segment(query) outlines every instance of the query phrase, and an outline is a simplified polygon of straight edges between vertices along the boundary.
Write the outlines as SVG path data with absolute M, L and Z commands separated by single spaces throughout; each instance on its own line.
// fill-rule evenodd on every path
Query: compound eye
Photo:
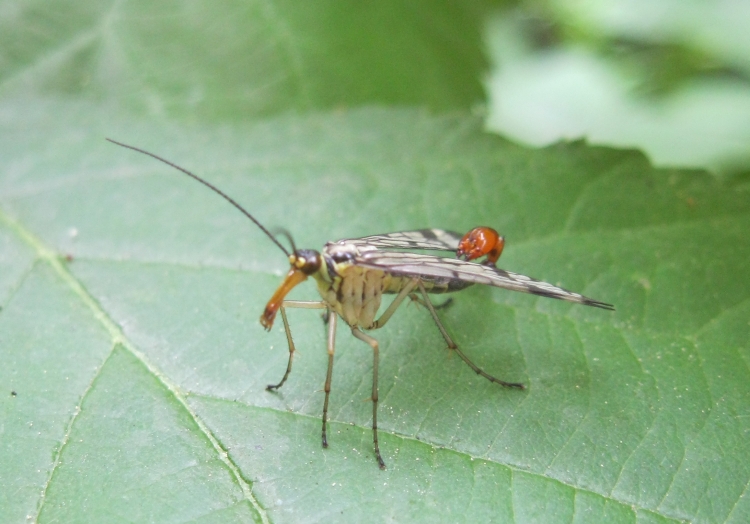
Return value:
M 295 251 L 292 257 L 292 262 L 293 266 L 302 272 L 307 275 L 311 275 L 320 269 L 321 259 L 320 255 L 317 251 L 305 249 L 306 250 L 299 250 Z

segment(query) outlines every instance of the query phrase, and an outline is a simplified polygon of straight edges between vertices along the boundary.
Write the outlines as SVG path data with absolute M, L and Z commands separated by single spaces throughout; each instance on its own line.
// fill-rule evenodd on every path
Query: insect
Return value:
M 261 325 L 268 331 L 273 326 L 277 313 L 281 313 L 289 350 L 287 369 L 279 382 L 267 386 L 266 390 L 275 390 L 284 385 L 291 371 L 295 347 L 286 314 L 286 308 L 321 309 L 326 311 L 328 364 L 324 388 L 325 392 L 322 419 L 322 446 L 327 447 L 327 422 L 334 356 L 337 318 L 341 318 L 348 326 L 354 336 L 371 347 L 373 354 L 372 387 L 372 425 L 374 452 L 380 468 L 385 470 L 385 463 L 380 453 L 377 426 L 379 346 L 377 340 L 365 332 L 383 327 L 407 297 L 426 307 L 447 345 L 478 375 L 506 387 L 524 389 L 523 384 L 499 380 L 478 367 L 461 351 L 444 328 L 428 295 L 455 292 L 477 283 L 611 310 L 613 306 L 535 279 L 498 268 L 494 266 L 503 249 L 504 241 L 492 228 L 479 227 L 464 235 L 440 229 L 423 229 L 328 242 L 321 251 L 296 248 L 288 235 L 292 248 L 291 253 L 258 220 L 235 201 L 212 184 L 183 168 L 148 151 L 108 139 L 115 144 L 149 156 L 174 168 L 198 181 L 224 198 L 260 228 L 288 257 L 290 268 L 284 280 L 268 302 L 260 318 Z M 321 297 L 320 301 L 284 300 L 289 291 L 310 277 L 315 280 Z M 395 294 L 394 298 L 381 314 L 377 315 L 384 294 Z M 414 252 L 415 250 L 454 253 L 457 259 Z M 483 256 L 487 257 L 483 263 L 472 262 Z

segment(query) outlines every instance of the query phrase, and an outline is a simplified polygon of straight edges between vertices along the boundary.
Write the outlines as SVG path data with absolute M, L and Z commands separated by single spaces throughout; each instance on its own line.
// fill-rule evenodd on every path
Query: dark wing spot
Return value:
M 438 237 L 432 229 L 420 229 L 422 230 L 418 230 L 420 234 L 422 234 L 426 239 L 433 240 L 437 240 Z
M 557 299 L 561 299 L 564 297 L 561 295 L 556 293 L 552 293 L 546 290 L 542 289 L 532 286 L 528 286 L 529 293 L 540 296 Z
M 512 280 L 509 274 L 505 270 L 498 268 L 494 268 L 494 272 L 499 275 L 506 279 Z
M 586 305 L 596 307 L 611 311 L 615 311 L 615 307 L 611 304 L 606 303 L 587 298 L 584 297 L 582 303 Z
M 529 286 L 528 289 L 531 294 L 562 300 L 564 300 L 568 297 L 574 297 L 576 302 L 589 306 L 596 307 L 607 310 L 614 311 L 614 306 L 610 304 L 598 301 L 572 293 L 565 295 L 566 294 L 555 293 L 542 289 L 533 286 Z
M 459 291 L 467 288 L 473 285 L 473 283 L 462 279 L 452 279 L 448 282 L 448 286 L 447 288 L 448 292 Z

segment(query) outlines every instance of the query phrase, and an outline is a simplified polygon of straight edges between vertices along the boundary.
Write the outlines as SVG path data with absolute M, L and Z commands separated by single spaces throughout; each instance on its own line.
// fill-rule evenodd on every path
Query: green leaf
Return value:
M 702 172 L 653 169 L 640 153 L 565 143 L 541 150 L 525 149 L 482 131 L 482 122 L 463 113 L 435 114 L 406 104 L 438 109 L 470 106 L 481 61 L 475 15 L 447 5 L 411 9 L 388 3 L 381 17 L 327 4 L 319 10 L 278 2 L 261 4 L 267 17 L 242 17 L 253 3 L 213 9 L 214 4 L 190 3 L 60 4 L 57 13 L 41 3 L 4 5 L 0 70 L 0 508 L 1 522 L 308 522 L 397 521 L 614 522 L 744 522 L 749 519 L 750 387 L 748 244 L 748 180 L 716 178 Z M 286 227 L 300 246 L 320 249 L 328 240 L 415 228 L 493 226 L 507 236 L 501 265 L 617 305 L 615 313 L 477 286 L 457 294 L 453 306 L 439 313 L 450 333 L 475 363 L 498 377 L 528 384 L 527 391 L 505 390 L 478 377 L 445 346 L 424 308 L 405 304 L 376 336 L 380 345 L 380 439 L 387 470 L 378 470 L 370 439 L 372 351 L 339 326 L 330 410 L 329 449 L 320 447 L 322 391 L 327 361 L 323 323 L 318 313 L 296 309 L 289 314 L 298 351 L 290 379 L 278 393 L 264 391 L 282 376 L 288 355 L 282 328 L 264 332 L 257 319 L 286 269 L 286 258 L 254 225 L 215 194 L 169 167 L 104 141 L 105 135 L 144 147 L 196 172 L 232 195 L 269 228 Z M 313 283 L 295 289 L 293 298 L 316 299 Z M 361 63 L 378 64 L 367 77 L 350 74 Z M 263 79 L 283 78 L 273 90 L 256 90 Z M 281 49 L 295 60 L 253 55 Z
M 281 0 L 225 2 L 220 6 L 208 1 L 110 2 L 67 0 L 56 2 L 53 9 L 45 0 L 6 3 L 0 23 L 0 94 L 51 93 L 117 100 L 118 107 L 159 117 L 168 116 L 192 120 L 241 121 L 253 116 L 289 111 L 366 104 L 419 104 L 442 110 L 468 107 L 482 100 L 481 74 L 486 65 L 480 32 L 481 1 L 466 7 L 447 0 L 420 0 L 406 4 L 396 0 L 382 0 L 376 3 L 327 0 L 307 2 Z
M 191 129 L 136 120 L 97 121 L 101 107 L 52 103 L 1 151 L 8 164 L 2 178 L 3 248 L 2 342 L 3 426 L 7 444 L 1 476 L 5 520 L 18 520 L 39 505 L 41 522 L 132 518 L 136 520 L 255 519 L 279 521 L 396 517 L 406 520 L 472 520 L 505 515 L 511 520 L 658 521 L 677 519 L 742 522 L 749 510 L 742 496 L 750 474 L 748 466 L 748 280 L 741 277 L 750 249 L 740 241 L 748 227 L 747 185 L 719 181 L 701 173 L 653 170 L 639 153 L 564 144 L 535 152 L 483 134 L 472 119 L 430 117 L 418 111 L 377 109 L 279 119 L 253 125 Z M 206 177 L 236 198 L 269 227 L 287 226 L 299 244 L 315 248 L 334 238 L 429 226 L 466 230 L 476 224 L 493 224 L 509 238 L 502 265 L 614 303 L 615 313 L 486 288 L 464 290 L 441 316 L 464 350 L 489 373 L 529 384 L 526 392 L 502 389 L 481 379 L 448 353 L 425 310 L 405 305 L 381 332 L 380 407 L 381 446 L 389 469 L 379 472 L 373 457 L 370 429 L 371 352 L 340 327 L 332 392 L 330 450 L 320 448 L 320 415 L 326 362 L 323 325 L 317 313 L 301 310 L 289 312 L 299 351 L 290 380 L 278 394 L 263 390 L 282 376 L 287 356 L 282 328 L 265 333 L 256 320 L 284 271 L 285 259 L 255 226 L 215 195 L 171 168 L 103 141 L 104 131 L 143 144 Z M 3 105 L 4 122 L 19 121 L 21 104 Z M 297 298 L 315 298 L 312 283 L 294 293 Z M 40 115 L 57 114 L 59 126 Z M 43 137 L 46 155 L 34 144 Z

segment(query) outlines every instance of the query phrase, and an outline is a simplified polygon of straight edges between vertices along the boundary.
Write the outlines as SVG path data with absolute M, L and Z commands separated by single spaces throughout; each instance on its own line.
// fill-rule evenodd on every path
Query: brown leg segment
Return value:
M 322 418 L 322 447 L 328 448 L 327 437 L 327 417 L 332 378 L 332 372 L 334 359 L 335 341 L 335 336 L 337 321 L 337 316 L 329 311 L 328 334 L 327 341 L 328 363 L 326 378 L 324 389 L 325 394 Z
M 289 355 L 287 368 L 280 382 L 276 384 L 270 384 L 266 386 L 266 390 L 274 390 L 280 388 L 286 381 L 291 371 L 292 367 L 293 357 L 295 350 L 294 344 L 284 307 L 282 306 L 280 310 L 287 339 L 289 351 Z
M 379 446 L 377 428 L 378 389 L 378 374 L 379 352 L 379 346 L 377 340 L 365 334 L 356 327 L 352 327 L 352 334 L 357 338 L 370 345 L 373 351 L 373 369 L 372 392 L 373 411 L 372 420 L 373 440 L 375 453 L 380 469 L 385 469 L 385 463 L 380 453 Z
M 452 340 L 440 321 L 421 281 L 418 283 L 425 305 L 431 313 L 432 317 L 450 349 L 455 351 L 459 356 L 474 372 L 492 382 L 497 383 L 505 387 L 521 389 L 525 389 L 524 385 L 520 383 L 507 382 L 497 378 L 487 373 L 473 363 L 458 347 Z
M 411 296 L 411 293 L 418 284 L 418 279 L 414 278 L 402 289 L 387 308 L 378 319 L 373 322 L 372 326 L 365 329 L 377 329 L 383 327 L 388 321 L 399 306 L 407 296 Z
M 320 301 L 311 302 L 303 301 L 284 301 L 280 308 L 289 350 L 289 356 L 287 368 L 284 375 L 279 383 L 267 385 L 266 390 L 272 391 L 281 387 L 287 379 L 291 371 L 294 352 L 296 351 L 293 340 L 290 327 L 286 315 L 285 308 L 322 309 L 327 307 L 324 302 Z
M 449 297 L 443 302 L 439 304 L 432 304 L 435 310 L 440 310 L 449 307 L 453 302 L 453 298 Z M 410 293 L 409 297 L 412 301 L 417 303 L 427 308 L 427 306 L 423 299 L 415 293 Z

